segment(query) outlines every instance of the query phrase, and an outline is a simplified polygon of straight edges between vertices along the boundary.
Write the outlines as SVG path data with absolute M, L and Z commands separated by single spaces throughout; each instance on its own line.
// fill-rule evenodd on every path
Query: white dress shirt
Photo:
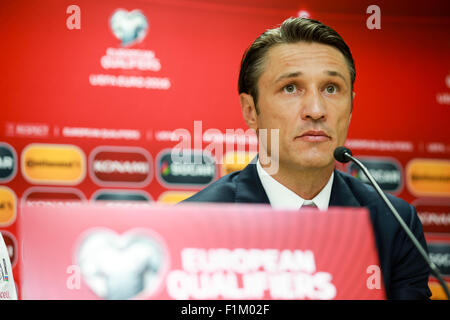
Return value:
M 306 200 L 301 197 L 280 183 L 267 173 L 262 167 L 258 159 L 256 166 L 257 166 L 257 172 L 271 205 L 275 209 L 299 209 L 303 206 L 308 206 L 312 205 L 316 206 L 319 210 L 324 211 L 328 209 L 334 175 L 334 172 L 333 172 L 324 188 L 311 200 Z

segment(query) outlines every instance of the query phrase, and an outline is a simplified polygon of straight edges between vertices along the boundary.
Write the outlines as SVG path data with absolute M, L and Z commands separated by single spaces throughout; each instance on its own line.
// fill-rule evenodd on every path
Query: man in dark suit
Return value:
M 344 40 L 332 29 L 315 20 L 299 18 L 289 18 L 278 28 L 268 30 L 258 37 L 243 55 L 239 79 L 240 100 L 243 116 L 248 126 L 256 131 L 259 138 L 259 155 L 244 170 L 227 175 L 185 201 L 190 202 L 247 203 L 266 203 L 275 208 L 290 208 L 299 209 L 304 206 L 313 206 L 325 211 L 329 206 L 352 207 L 368 207 L 372 221 L 387 295 L 389 299 L 425 299 L 432 295 L 428 287 L 429 268 L 398 223 L 373 189 L 354 178 L 336 170 L 333 152 L 336 147 L 344 145 L 352 113 L 354 95 L 353 87 L 356 73 L 352 55 Z M 388 194 L 392 203 L 424 247 L 426 246 L 421 224 L 414 207 L 402 200 Z

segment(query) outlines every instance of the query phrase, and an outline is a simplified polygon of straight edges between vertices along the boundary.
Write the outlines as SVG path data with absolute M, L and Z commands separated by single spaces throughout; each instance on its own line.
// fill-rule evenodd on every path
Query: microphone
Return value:
M 342 163 L 346 163 L 350 161 L 351 160 L 350 156 L 352 156 L 352 154 L 351 150 L 345 147 L 341 146 L 339 147 L 337 147 L 334 152 L 334 158 L 338 161 Z
M 334 154 L 334 158 L 338 161 L 342 163 L 346 163 L 352 161 L 361 168 L 361 169 L 367 177 L 372 185 L 388 207 L 405 232 L 424 259 L 429 266 L 433 274 L 438 280 L 443 289 L 446 294 L 448 299 L 450 299 L 450 295 L 449 290 L 446 284 L 443 279 L 441 274 L 438 268 L 428 256 L 428 254 L 403 220 L 395 208 L 386 196 L 366 167 L 357 159 L 353 156 L 351 150 L 345 147 L 341 146 L 335 149 Z

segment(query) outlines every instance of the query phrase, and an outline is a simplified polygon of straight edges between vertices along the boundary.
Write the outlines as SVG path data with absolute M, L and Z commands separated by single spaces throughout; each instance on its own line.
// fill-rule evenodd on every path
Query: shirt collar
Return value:
M 334 170 L 333 172 L 324 188 L 311 200 L 305 200 L 294 192 L 286 187 L 271 176 L 263 169 L 258 159 L 256 166 L 258 175 L 272 207 L 276 209 L 300 209 L 305 204 L 310 204 L 312 201 L 319 210 L 324 211 L 328 209 L 331 192 L 334 176 Z

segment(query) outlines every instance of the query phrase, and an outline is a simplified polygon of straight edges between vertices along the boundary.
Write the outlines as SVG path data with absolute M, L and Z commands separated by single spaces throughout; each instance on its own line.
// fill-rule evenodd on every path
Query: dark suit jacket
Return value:
M 388 208 L 373 188 L 342 172 L 335 170 L 329 206 L 350 207 L 365 207 L 369 209 L 377 246 L 383 278 L 388 299 L 426 299 L 430 297 L 431 293 L 428 287 L 429 268 L 421 256 Z M 191 197 L 183 202 L 247 203 L 270 203 L 257 173 L 256 165 L 253 160 L 244 170 L 231 173 L 223 177 Z M 415 208 L 406 202 L 387 193 L 389 199 L 422 245 L 427 248 L 422 229 L 422 225 L 417 215 Z

